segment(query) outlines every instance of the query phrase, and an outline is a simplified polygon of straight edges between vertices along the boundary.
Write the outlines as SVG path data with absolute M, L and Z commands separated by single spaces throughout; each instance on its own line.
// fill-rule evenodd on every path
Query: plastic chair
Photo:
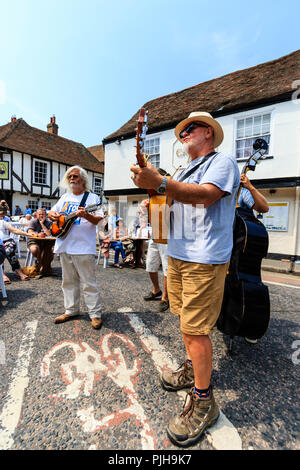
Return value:
M 7 294 L 6 292 L 4 280 L 3 275 L 3 264 L 4 263 L 0 264 L 0 284 L 2 292 L 2 294 L 3 298 L 7 298 Z
M 29 248 L 27 248 L 27 251 L 25 263 L 25 267 L 29 266 L 33 266 L 35 259 L 35 258 L 31 252 Z
M 103 257 L 103 268 L 105 269 L 107 266 L 108 261 L 108 257 L 105 257 L 105 256 L 101 254 L 101 247 L 99 247 L 99 251 L 97 260 L 96 264 L 98 265 L 100 261 L 101 257 Z
M 96 262 L 97 266 L 100 262 L 101 256 L 103 257 L 103 266 L 104 270 L 106 268 L 108 263 L 108 258 L 110 257 L 105 257 L 101 252 L 101 247 L 102 241 L 100 237 L 99 231 L 97 229 L 97 235 L 99 247 L 99 250 L 97 260 Z

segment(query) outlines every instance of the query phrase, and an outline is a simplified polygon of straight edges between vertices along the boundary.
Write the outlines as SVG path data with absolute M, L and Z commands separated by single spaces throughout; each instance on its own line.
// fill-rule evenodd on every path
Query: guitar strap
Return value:
M 79 207 L 84 207 L 88 196 L 89 194 L 89 192 L 85 192 L 79 205 Z
M 180 182 L 184 181 L 186 179 L 193 173 L 212 156 L 217 155 L 217 152 L 212 152 L 202 158 L 203 159 L 186 173 L 181 176 L 177 181 Z

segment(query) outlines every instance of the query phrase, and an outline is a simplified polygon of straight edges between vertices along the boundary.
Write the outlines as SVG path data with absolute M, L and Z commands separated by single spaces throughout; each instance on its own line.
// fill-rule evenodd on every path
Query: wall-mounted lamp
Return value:
M 116 144 L 119 145 L 120 145 L 122 140 L 125 138 L 123 137 L 119 137 L 118 139 L 117 137 Z

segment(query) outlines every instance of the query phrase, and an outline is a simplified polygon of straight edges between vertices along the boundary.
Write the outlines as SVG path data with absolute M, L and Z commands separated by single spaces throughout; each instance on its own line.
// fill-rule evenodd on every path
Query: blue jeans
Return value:
M 114 264 L 118 264 L 119 260 L 119 254 L 121 253 L 122 258 L 124 259 L 126 256 L 122 243 L 123 242 L 117 241 L 115 242 L 111 242 L 111 244 L 110 246 L 115 250 L 114 263 Z

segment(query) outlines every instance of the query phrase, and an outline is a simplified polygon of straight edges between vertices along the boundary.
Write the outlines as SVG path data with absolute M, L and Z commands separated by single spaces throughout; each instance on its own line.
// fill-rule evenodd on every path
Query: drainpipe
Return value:
M 294 248 L 293 253 L 294 251 L 293 260 L 295 263 L 297 252 L 296 254 L 298 242 L 298 230 L 299 218 L 300 198 L 300 186 L 296 186 L 295 208 L 294 215 L 294 221 L 295 225 L 294 234 Z

